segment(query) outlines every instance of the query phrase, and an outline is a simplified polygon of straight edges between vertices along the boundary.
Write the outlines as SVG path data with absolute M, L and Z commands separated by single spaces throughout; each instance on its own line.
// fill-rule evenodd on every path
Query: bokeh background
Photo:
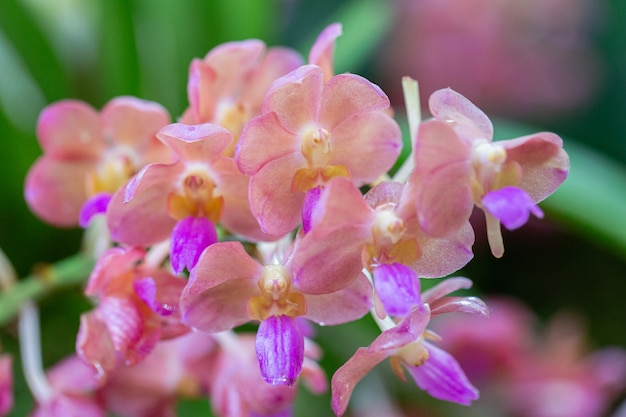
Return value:
M 76 253 L 80 245 L 81 230 L 58 230 L 33 217 L 23 201 L 23 181 L 28 168 L 41 153 L 35 134 L 36 119 L 43 106 L 67 97 L 84 100 L 98 109 L 116 95 L 132 95 L 162 103 L 176 119 L 187 106 L 186 87 L 188 66 L 192 58 L 204 56 L 214 45 L 230 40 L 260 38 L 270 45 L 288 45 L 306 54 L 318 33 L 329 23 L 342 22 L 344 35 L 336 41 L 336 72 L 350 71 L 370 78 L 390 95 L 400 120 L 403 116 L 400 77 L 408 74 L 419 81 L 423 100 L 436 89 L 450 86 L 468 97 L 493 117 L 497 138 L 505 139 L 546 129 L 561 134 L 572 160 L 571 175 L 561 190 L 543 204 L 546 218 L 504 235 L 506 251 L 502 260 L 493 259 L 479 231 L 474 260 L 461 272 L 475 281 L 476 292 L 481 295 L 504 294 L 520 300 L 545 320 L 562 311 L 572 311 L 584 319 L 591 349 L 611 345 L 626 346 L 626 85 L 626 3 L 622 0 L 413 0 L 222 0 L 208 1 L 136 0 L 1 0 L 0 7 L 0 245 L 22 277 L 41 264 L 53 262 Z M 53 291 L 41 300 L 44 362 L 48 366 L 72 351 L 80 313 L 90 307 L 76 286 Z M 319 335 L 326 352 L 322 363 L 331 374 L 360 344 L 367 345 L 377 332 L 368 319 L 354 326 L 320 330 Z M 365 387 L 388 393 L 406 406 L 408 415 L 419 415 L 422 405 L 430 402 L 410 384 L 396 381 L 386 365 L 380 365 Z M 330 416 L 329 396 L 314 397 L 303 390 L 297 408 L 305 415 Z M 24 416 L 30 408 L 30 397 L 17 371 L 15 416 Z M 18 356 L 14 322 L 0 331 L 3 348 Z M 209 409 L 205 404 L 189 402 L 180 405 L 180 416 L 195 415 Z M 465 411 L 453 407 L 448 413 Z

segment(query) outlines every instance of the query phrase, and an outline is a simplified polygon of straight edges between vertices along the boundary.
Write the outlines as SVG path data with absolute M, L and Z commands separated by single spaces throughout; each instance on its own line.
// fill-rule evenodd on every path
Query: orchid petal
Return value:
M 293 385 L 301 371 L 304 358 L 304 339 L 298 330 L 295 320 L 287 316 L 282 315 L 278 316 L 271 316 L 261 322 L 256 337 L 256 352 L 260 367 L 262 377 L 268 383 L 274 385 Z
M 76 350 L 79 357 L 87 364 L 93 368 L 95 376 L 97 379 L 105 378 L 107 374 L 114 370 L 116 366 L 115 348 L 112 339 L 105 323 L 98 318 L 95 311 L 81 315 L 80 324 L 76 342 Z
M 538 207 L 529 195 L 521 188 L 509 186 L 490 192 L 483 196 L 482 200 L 482 204 L 487 211 L 500 220 L 505 227 L 510 230 L 516 229 L 524 225 L 528 220 L 531 212 L 537 217 L 542 218 L 543 214 L 542 210 Z
M 443 280 L 431 288 L 422 293 L 422 302 L 432 305 L 433 304 L 445 296 L 455 291 L 462 289 L 467 289 L 471 288 L 473 284 L 470 279 L 462 277 L 451 277 Z
M 181 273 L 186 267 L 189 271 L 195 266 L 203 250 L 219 240 L 215 226 L 211 221 L 204 217 L 196 217 L 190 216 L 179 221 L 174 228 L 171 235 L 170 254 L 170 259 L 172 267 L 175 273 Z
M 175 123 L 163 127 L 157 134 L 158 139 L 168 146 L 180 159 L 187 161 L 192 161 L 209 162 L 217 158 L 228 145 L 232 139 L 232 134 L 227 130 L 217 125 L 207 123 L 203 124 L 191 125 L 179 123 Z
M 491 141 L 493 134 L 493 125 L 486 114 L 466 98 L 457 92 L 449 88 L 445 88 L 434 92 L 429 99 L 429 107 L 433 116 L 437 119 L 451 124 L 460 136 L 469 143 L 478 138 L 484 139 Z
M 305 317 L 321 325 L 333 325 L 350 322 L 358 319 L 365 315 L 372 305 L 372 288 L 370 283 L 365 275 L 361 274 L 349 286 L 341 290 L 327 294 L 319 295 L 306 295 L 307 312 Z
M 308 233 L 310 231 L 312 222 L 312 216 L 315 209 L 318 204 L 321 194 L 321 187 L 318 186 L 313 188 L 305 193 L 305 198 L 303 203 L 302 214 L 302 226 L 304 233 Z
M 425 363 L 417 367 L 408 365 L 406 366 L 418 386 L 435 398 L 465 405 L 469 405 L 473 401 L 478 399 L 479 395 L 478 390 L 472 385 L 456 360 L 448 353 L 424 341 L 424 346 L 427 348 L 429 355 Z
M 12 361 L 11 357 L 4 355 L 0 355 L 0 416 L 6 416 L 13 407 L 14 398 L 13 397 L 13 384 Z
M 419 278 L 412 269 L 399 263 L 378 265 L 373 272 L 374 287 L 378 296 L 383 304 L 388 315 L 403 317 L 407 315 L 412 309 L 420 304 L 419 287 Z
M 459 312 L 477 315 L 484 317 L 489 317 L 489 309 L 485 303 L 479 298 L 475 297 L 443 297 L 434 302 L 430 305 L 433 316 L 451 312 Z
M 342 25 L 338 23 L 333 23 L 326 27 L 320 34 L 311 48 L 308 58 L 309 64 L 313 64 L 321 67 L 324 73 L 324 80 L 327 81 L 334 75 L 333 57 L 335 45 L 335 41 L 342 33 Z
M 108 193 L 98 193 L 88 199 L 82 207 L 79 214 L 79 225 L 83 228 L 87 228 L 89 225 L 94 215 L 106 213 L 107 207 L 111 200 L 112 195 Z

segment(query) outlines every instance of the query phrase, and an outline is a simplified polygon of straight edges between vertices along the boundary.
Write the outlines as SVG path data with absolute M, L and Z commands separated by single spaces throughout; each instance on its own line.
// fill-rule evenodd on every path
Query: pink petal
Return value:
M 471 280 L 463 277 L 454 277 L 445 279 L 422 293 L 422 299 L 423 303 L 433 304 L 446 295 L 458 290 L 471 288 L 473 284 Z
M 184 322 L 194 328 L 204 331 L 214 332 L 228 329 L 249 321 L 247 309 L 248 301 L 250 297 L 259 293 L 257 282 L 261 275 L 263 267 L 249 256 L 239 242 L 221 242 L 210 246 L 204 251 L 191 275 L 187 285 L 181 297 L 180 306 Z M 237 268 L 232 267 L 237 264 Z
M 376 267 L 373 272 L 373 277 L 374 287 L 378 296 L 383 304 L 386 312 L 390 315 L 398 317 L 403 317 L 410 313 L 412 309 L 420 305 L 420 293 L 419 278 L 412 269 L 399 263 L 383 264 Z
M 253 241 L 272 241 L 278 237 L 263 232 L 258 222 L 250 210 L 248 193 L 250 178 L 240 172 L 232 158 L 221 157 L 212 163 L 211 169 L 214 176 L 214 180 L 217 188 L 224 199 L 224 205 L 220 222 L 229 231 Z
M 167 212 L 167 200 L 170 193 L 174 191 L 177 179 L 184 168 L 180 162 L 173 165 L 165 165 L 155 164 L 146 166 L 122 188 L 114 194 L 107 212 L 107 222 L 113 240 L 131 245 L 148 246 L 167 239 L 176 222 Z
M 263 114 L 275 112 L 281 125 L 288 131 L 295 135 L 308 125 L 318 120 L 318 115 L 323 85 L 323 73 L 320 67 L 312 65 L 305 65 L 276 80 L 269 89 L 264 100 L 262 110 Z
M 170 123 L 171 119 L 166 109 L 158 103 L 127 96 L 112 99 L 102 110 L 100 115 L 102 126 L 102 135 L 106 138 L 112 139 L 117 144 L 129 146 L 136 149 L 143 149 L 151 146 L 155 146 L 157 142 L 155 136 L 158 130 Z
M 332 395 L 332 408 L 337 416 L 341 416 L 346 410 L 353 390 L 358 382 L 381 361 L 394 354 L 397 350 L 418 339 L 424 331 L 430 319 L 429 311 L 426 306 L 423 310 L 419 309 L 415 310 L 394 327 L 385 331 L 367 348 L 359 348 L 355 354 L 333 375 L 331 383 Z
M 40 114 L 37 125 L 37 136 L 45 154 L 52 157 L 76 160 L 76 159 L 95 160 L 99 159 L 106 145 L 100 130 L 100 122 L 98 114 L 92 107 L 83 102 L 75 100 L 63 100 L 47 106 Z
M 432 314 L 433 316 L 451 312 L 459 312 L 476 315 L 484 317 L 489 317 L 489 309 L 485 303 L 480 299 L 476 297 L 444 297 L 434 302 L 430 305 Z
M 504 187 L 498 190 L 492 191 L 484 195 L 482 199 L 482 203 L 483 207 L 499 220 L 507 229 L 512 230 L 516 229 L 524 225 L 528 220 L 531 213 L 540 218 L 543 218 L 543 212 L 523 189 L 515 187 Z
M 205 123 L 206 124 L 190 125 L 175 123 L 166 126 L 157 132 L 157 137 L 165 144 L 181 159 L 187 161 L 194 161 L 209 162 L 217 158 L 230 142 L 232 139 L 232 134 L 227 130 L 217 125 Z
M 436 120 L 432 120 L 421 123 L 419 127 L 414 150 L 414 155 L 416 167 L 415 170 L 421 177 L 431 172 L 449 165 L 467 163 L 467 181 L 468 183 L 471 170 L 470 160 L 471 158 L 471 150 L 469 144 L 465 143 L 450 126 L 443 122 Z
M 333 23 L 326 27 L 320 34 L 311 48 L 308 58 L 309 64 L 317 65 L 323 69 L 325 81 L 328 81 L 334 74 L 333 61 L 334 61 L 333 57 L 335 45 L 335 41 L 342 33 L 342 25 L 339 23 Z
M 472 385 L 456 360 L 448 353 L 428 343 L 424 343 L 428 350 L 429 356 L 425 363 L 419 366 L 406 366 L 418 386 L 435 398 L 465 405 L 470 405 L 472 401 L 477 400 L 479 396 L 478 390 Z
M 202 60 L 196 58 L 191 61 L 189 69 L 187 92 L 190 106 L 181 118 L 181 122 L 190 124 L 205 123 L 214 121 L 215 114 L 216 100 L 212 91 L 217 75 L 213 68 Z
M 103 378 L 116 368 L 116 362 L 115 349 L 112 339 L 105 323 L 98 318 L 95 311 L 81 315 L 80 324 L 76 342 L 76 350 L 79 357 L 87 364 L 92 367 L 97 378 Z
M 277 115 L 273 112 L 254 118 L 245 125 L 236 148 L 235 155 L 235 159 L 240 170 L 247 175 L 254 175 L 267 163 L 290 154 L 301 151 L 301 146 L 299 138 L 295 135 L 287 130 L 281 125 Z
M 480 138 L 491 141 L 493 136 L 493 127 L 491 122 L 485 113 L 463 96 L 450 88 L 435 91 L 429 98 L 429 107 L 433 116 L 437 119 L 451 124 L 457 132 L 468 144 L 474 140 Z
M 87 195 L 85 187 L 85 178 L 87 174 L 93 167 L 93 163 L 88 161 L 80 162 L 71 162 L 58 160 L 45 156 L 38 159 L 28 172 L 25 182 L 25 198 L 30 208 L 38 217 L 51 224 L 61 227 L 70 227 L 78 225 L 80 209 L 87 199 Z
M 14 398 L 13 397 L 13 381 L 12 362 L 12 358 L 6 355 L 0 355 L 0 416 L 5 416 L 10 412 L 13 407 Z
M 515 161 L 522 167 L 522 180 L 518 186 L 526 191 L 535 202 L 540 202 L 554 192 L 567 176 L 570 165 L 568 154 L 562 149 L 562 139 L 555 134 L 544 132 L 515 139 L 496 142 L 505 148 L 507 152 L 507 161 Z
M 175 273 L 180 274 L 186 267 L 190 272 L 196 264 L 203 250 L 219 240 L 215 226 L 211 221 L 204 217 L 195 217 L 191 216 L 179 221 L 174 228 L 171 235 L 170 252 L 170 259 L 172 267 Z
M 392 167 L 401 151 L 402 147 L 401 132 L 399 127 L 393 119 L 381 111 L 357 113 L 341 122 L 333 130 L 331 134 L 331 153 L 330 164 L 347 166 L 353 180 L 359 186 L 375 180 L 381 175 L 385 173 Z
M 321 325 L 334 325 L 357 320 L 367 313 L 371 307 L 372 287 L 369 281 L 365 275 L 361 274 L 349 286 L 341 290 L 327 294 L 319 295 L 314 295 L 306 294 L 306 301 L 307 309 L 306 318 L 307 318 Z
M 88 296 L 94 296 L 103 297 L 110 294 L 119 293 L 122 287 L 119 283 L 120 277 L 124 278 L 139 262 L 145 255 L 145 251 L 139 248 L 123 247 L 117 247 L 109 248 L 98 260 L 91 273 L 84 292 Z
M 301 192 L 293 192 L 291 188 L 291 181 L 297 169 L 304 167 L 306 163 L 303 156 L 298 152 L 272 161 L 268 163 L 250 179 L 249 192 L 249 202 L 251 211 L 259 223 L 262 231 L 272 235 L 283 235 L 291 231 L 301 223 L 301 212 L 305 194 Z
M 304 358 L 304 339 L 298 330 L 295 320 L 291 317 L 282 315 L 278 316 L 271 316 L 261 322 L 257 332 L 255 348 L 260 367 L 262 378 L 271 385 L 293 385 L 301 371 Z
M 312 224 L 312 216 L 318 204 L 321 194 L 321 187 L 318 186 L 313 188 L 305 193 L 305 198 L 303 203 L 302 214 L 302 228 L 305 234 L 310 231 Z
M 250 106 L 250 110 L 253 115 L 260 114 L 262 102 L 267 91 L 273 82 L 280 77 L 296 69 L 302 65 L 302 58 L 299 53 L 291 49 L 282 47 L 274 47 L 269 49 L 262 62 L 253 72 L 241 94 L 241 100 L 245 102 Z
M 325 84 L 321 98 L 319 119 L 317 118 L 322 126 L 332 132 L 333 129 L 345 120 L 357 114 L 367 112 L 388 110 L 390 104 L 389 100 L 385 94 L 380 88 L 363 77 L 353 74 L 341 74 L 333 77 Z
M 71 355 L 56 364 L 46 374 L 51 385 L 56 391 L 61 392 L 87 393 L 98 388 L 100 384 L 96 379 L 92 368 L 75 355 Z
M 106 413 L 93 397 L 86 396 L 82 396 L 67 394 L 61 394 L 46 403 L 38 405 L 36 409 L 29 417 L 73 417 L 77 416 L 84 417 L 106 417 Z

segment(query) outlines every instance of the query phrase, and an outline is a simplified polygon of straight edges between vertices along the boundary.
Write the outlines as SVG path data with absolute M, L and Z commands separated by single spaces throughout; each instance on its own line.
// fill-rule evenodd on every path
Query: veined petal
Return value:
M 379 265 L 375 268 L 373 274 L 374 287 L 378 296 L 383 304 L 388 315 L 403 317 L 407 315 L 412 309 L 420 305 L 420 291 L 419 278 L 412 269 L 399 263 Z
M 372 288 L 370 283 L 366 276 L 361 273 L 349 286 L 341 290 L 327 294 L 319 295 L 305 295 L 307 310 L 305 317 L 321 325 L 333 325 L 350 322 L 359 319 L 368 312 L 372 305 Z
M 439 399 L 453 402 L 465 405 L 469 405 L 473 401 L 478 399 L 479 395 L 478 391 L 470 382 L 458 363 L 451 355 L 427 342 L 423 342 L 428 351 L 429 355 L 425 363 L 417 367 L 408 365 L 406 367 L 418 386 L 434 397 Z
M 396 161 L 402 149 L 401 131 L 394 119 L 381 111 L 372 111 L 354 114 L 340 122 L 333 130 L 331 136 L 331 157 L 329 163 L 335 165 L 343 165 L 349 169 L 352 180 L 359 186 L 366 183 L 372 182 L 391 168 Z
M 363 77 L 355 74 L 340 74 L 331 78 L 324 86 L 321 102 L 319 121 L 325 128 L 332 132 L 334 128 L 347 119 L 357 114 L 362 113 L 380 111 L 384 111 L 388 109 L 390 105 L 389 99 L 386 95 L 379 87 Z
M 174 228 L 171 235 L 170 254 L 170 259 L 174 273 L 181 273 L 186 267 L 189 271 L 195 266 L 203 250 L 218 241 L 217 232 L 215 226 L 211 221 L 204 217 L 196 217 L 191 216 L 179 221 Z
M 553 133 L 543 132 L 514 139 L 496 142 L 505 148 L 507 153 L 507 160 L 516 162 L 522 167 L 522 179 L 518 186 L 526 191 L 535 202 L 540 202 L 554 192 L 559 185 L 566 179 L 570 165 L 569 157 L 562 147 L 562 139 Z
M 157 137 L 165 144 L 181 159 L 187 161 L 192 161 L 197 160 L 205 163 L 216 159 L 228 145 L 232 139 L 232 134 L 227 130 L 217 125 L 208 123 L 194 125 L 190 125 L 179 123 L 175 123 L 166 126 L 157 132 Z
M 324 73 L 324 80 L 327 81 L 334 76 L 334 72 L 333 57 L 335 45 L 335 41 L 342 33 L 342 25 L 339 23 L 333 23 L 326 27 L 320 34 L 311 48 L 308 58 L 308 63 L 321 67 Z
M 167 201 L 169 193 L 174 190 L 176 180 L 184 168 L 180 162 L 173 165 L 152 164 L 145 167 L 123 187 L 114 194 L 107 212 L 107 222 L 113 240 L 131 245 L 148 246 L 167 239 L 176 222 L 167 212 Z
M 280 124 L 289 132 L 296 135 L 310 123 L 318 121 L 318 115 L 324 80 L 324 75 L 322 69 L 314 65 L 304 65 L 289 73 L 275 81 L 266 93 L 263 103 L 262 110 L 263 114 L 275 112 Z
M 521 188 L 509 186 L 487 193 L 482 199 L 482 203 L 483 207 L 499 220 L 507 229 L 512 230 L 516 229 L 524 225 L 528 220 L 531 213 L 540 218 L 543 218 L 543 211 L 538 207 L 530 196 Z
M 87 199 L 84 180 L 88 172 L 94 166 L 90 161 L 76 162 L 65 161 L 43 156 L 37 160 L 28 172 L 25 182 L 25 198 L 29 207 L 38 217 L 51 224 L 61 227 L 71 227 L 78 225 L 80 209 Z
M 493 126 L 487 115 L 465 97 L 450 88 L 446 88 L 434 92 L 429 99 L 429 107 L 434 117 L 439 120 L 449 123 L 467 143 L 479 138 L 491 141 L 493 136 Z
M 300 141 L 297 136 L 283 127 L 280 122 L 276 113 L 271 112 L 252 119 L 245 125 L 236 148 L 235 155 L 235 159 L 240 170 L 247 175 L 253 175 L 257 172 L 266 164 L 276 159 L 295 152 L 300 152 L 301 148 Z
M 138 149 L 147 148 L 157 142 L 155 135 L 158 130 L 170 123 L 171 119 L 166 109 L 158 103 L 127 96 L 114 98 L 101 110 L 100 117 L 102 125 L 102 135 L 106 138 L 111 138 L 118 144 L 126 145 Z
M 87 104 L 77 100 L 63 100 L 47 106 L 40 114 L 37 124 L 37 137 L 46 155 L 51 157 L 76 160 L 80 159 L 95 160 L 99 159 L 106 145 L 100 130 L 100 120 L 97 111 Z
M 301 371 L 304 358 L 304 338 L 300 333 L 295 319 L 284 315 L 271 316 L 261 322 L 256 337 L 256 352 L 262 376 L 265 381 L 273 385 L 293 385 Z
M 305 165 L 304 157 L 298 152 L 269 162 L 250 179 L 249 192 L 250 209 L 260 225 L 262 231 L 272 235 L 283 235 L 291 231 L 301 223 L 301 212 L 305 194 L 301 192 L 292 192 L 291 187 L 292 178 L 297 170 Z
M 305 234 L 310 231 L 312 224 L 312 219 L 313 213 L 318 204 L 321 194 L 322 189 L 318 186 L 313 188 L 305 193 L 305 198 L 303 203 L 302 214 L 302 228 Z

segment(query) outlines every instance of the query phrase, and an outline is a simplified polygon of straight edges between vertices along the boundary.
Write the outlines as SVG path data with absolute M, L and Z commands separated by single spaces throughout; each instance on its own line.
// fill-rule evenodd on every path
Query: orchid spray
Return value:
M 440 400 L 470 405 L 480 394 L 455 358 L 438 344 L 446 337 L 431 330 L 430 319 L 443 314 L 489 316 L 489 307 L 477 297 L 452 294 L 473 286 L 467 277 L 450 277 L 473 258 L 474 231 L 469 217 L 474 205 L 485 213 L 492 253 L 500 258 L 504 249 L 500 228 L 517 229 L 532 215 L 544 215 L 538 205 L 566 179 L 570 162 L 559 137 L 549 132 L 494 143 L 493 127 L 488 117 L 465 97 L 448 88 L 430 96 L 430 119 L 422 121 L 416 81 L 403 78 L 410 135 L 405 141 L 414 150 L 397 172 L 389 173 L 403 150 L 402 133 L 385 91 L 367 79 L 351 73 L 335 74 L 332 54 L 342 26 L 334 23 L 321 33 L 306 60 L 288 48 L 268 48 L 258 39 L 222 44 L 189 65 L 188 108 L 174 124 L 161 105 L 130 97 L 115 98 L 99 112 L 81 101 L 62 101 L 48 106 L 41 114 L 36 130 L 44 155 L 33 164 L 25 182 L 25 199 L 36 216 L 56 226 L 81 225 L 99 249 L 91 251 L 95 263 L 84 291 L 95 307 L 82 315 L 75 354 L 45 375 L 35 350 L 23 356 L 37 407 L 32 416 L 103 415 L 108 411 L 130 417 L 173 416 L 177 399 L 206 397 L 218 416 L 291 416 L 298 387 L 304 383 L 312 392 L 323 393 L 330 385 L 332 409 L 338 417 L 346 412 L 359 381 L 385 359 L 400 379 L 409 374 L 419 389 Z M 353 346 L 354 355 L 328 379 L 319 363 L 324 348 L 316 343 L 315 327 L 349 323 L 369 315 L 381 330 L 368 346 Z M 4 357 L 0 356 L 0 415 L 9 407 L 11 380 Z M 37 343 L 35 309 L 23 311 L 24 345 Z M 444 278 L 435 285 L 423 285 L 431 278 Z

